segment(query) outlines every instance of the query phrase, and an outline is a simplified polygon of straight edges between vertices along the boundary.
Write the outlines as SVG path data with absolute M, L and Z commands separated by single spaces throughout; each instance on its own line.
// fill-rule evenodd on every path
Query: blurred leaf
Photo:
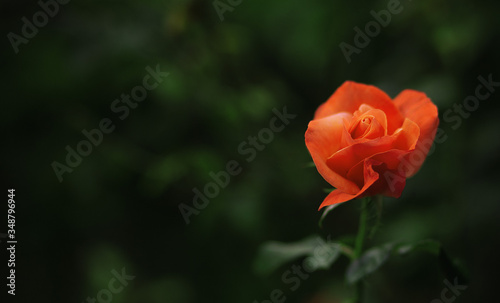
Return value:
M 440 267 L 447 279 L 452 280 L 457 279 L 459 283 L 467 283 L 468 279 L 464 273 L 465 272 L 461 266 L 451 260 L 443 249 L 441 244 L 437 241 L 433 240 L 423 240 L 412 244 L 400 244 L 390 243 L 367 250 L 360 258 L 352 262 L 348 268 L 346 274 L 346 278 L 349 283 L 354 284 L 364 277 L 380 268 L 389 258 L 394 253 L 398 255 L 406 255 L 415 252 L 426 252 L 438 257 Z
M 394 247 L 394 243 L 389 243 L 382 246 L 373 248 L 368 250 L 358 259 L 352 262 L 348 268 L 346 274 L 346 278 L 349 284 L 353 284 L 369 274 L 376 270 L 387 261 Z
M 428 252 L 434 255 L 438 256 L 439 252 L 441 249 L 441 244 L 438 242 L 434 240 L 424 240 L 411 244 L 407 244 L 397 247 L 396 252 L 401 255 L 405 255 L 416 251 L 423 251 Z
M 294 243 L 268 242 L 263 244 L 260 249 L 254 263 L 254 269 L 258 274 L 263 275 L 269 274 L 286 263 L 301 257 L 310 257 L 314 264 L 315 269 L 328 269 L 336 260 L 339 256 L 343 246 L 339 243 L 329 241 L 325 242 L 320 236 L 312 236 Z
M 448 280 L 453 280 L 457 279 L 459 284 L 468 284 L 469 280 L 464 268 L 457 263 L 451 260 L 446 252 L 441 247 L 438 257 L 438 259 L 441 269 Z
M 398 254 L 403 255 L 414 252 L 419 251 L 423 251 L 431 254 L 437 257 L 440 267 L 447 279 L 452 280 L 457 278 L 459 283 L 468 283 L 468 279 L 466 274 L 464 268 L 457 263 L 450 259 L 448 255 L 444 250 L 440 242 L 433 240 L 423 240 L 413 244 L 409 244 L 400 246 L 395 250 Z

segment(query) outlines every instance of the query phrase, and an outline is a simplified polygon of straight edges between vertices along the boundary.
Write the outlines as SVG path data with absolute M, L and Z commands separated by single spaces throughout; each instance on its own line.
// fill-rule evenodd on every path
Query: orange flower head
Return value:
M 317 109 L 314 118 L 309 124 L 305 136 L 305 142 L 318 171 L 326 181 L 336 188 L 325 199 L 319 208 L 353 199 L 380 194 L 392 197 L 400 197 L 407 179 L 418 171 L 426 157 L 434 139 L 439 122 L 437 108 L 424 93 L 412 90 L 404 90 L 393 100 L 381 90 L 373 86 L 346 81 L 333 94 L 328 100 Z

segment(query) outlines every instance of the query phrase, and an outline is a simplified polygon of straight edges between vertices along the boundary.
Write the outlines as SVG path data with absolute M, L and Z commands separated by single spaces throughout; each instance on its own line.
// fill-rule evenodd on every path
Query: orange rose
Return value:
M 393 100 L 381 90 L 373 86 L 346 81 L 329 99 L 316 110 L 314 118 L 309 124 L 305 136 L 305 142 L 318 171 L 326 181 L 336 188 L 325 199 L 319 208 L 353 199 L 380 194 L 393 197 L 399 197 L 404 189 L 406 179 L 417 172 L 426 157 L 435 136 L 439 122 L 437 108 L 424 93 L 412 90 L 404 90 Z

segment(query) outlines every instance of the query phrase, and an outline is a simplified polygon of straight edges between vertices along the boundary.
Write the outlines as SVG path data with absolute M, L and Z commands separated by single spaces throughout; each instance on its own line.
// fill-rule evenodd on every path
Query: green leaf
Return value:
M 420 252 L 430 253 L 438 258 L 440 267 L 446 278 L 451 281 L 457 280 L 461 284 L 468 284 L 468 279 L 464 269 L 456 262 L 452 261 L 444 250 L 441 244 L 437 241 L 428 239 L 409 244 L 400 244 L 390 243 L 367 250 L 361 257 L 353 261 L 347 269 L 346 276 L 348 283 L 353 284 L 378 269 L 388 260 L 391 255 L 397 255 L 404 256 L 411 253 Z
M 339 243 L 327 241 L 318 236 L 312 236 L 297 242 L 291 243 L 285 243 L 273 241 L 265 243 L 260 248 L 254 263 L 254 269 L 257 274 L 264 275 L 269 274 L 286 263 L 302 257 L 308 257 L 308 266 L 315 270 L 320 269 L 328 269 L 338 258 L 340 254 L 344 249 L 343 245 Z
M 436 256 L 438 256 L 441 249 L 441 245 L 438 241 L 432 240 L 424 240 L 411 244 L 407 244 L 401 245 L 399 246 L 395 249 L 397 253 L 401 255 L 405 255 L 416 251 L 422 251 L 430 253 Z
M 394 247 L 394 243 L 390 243 L 379 247 L 372 248 L 368 250 L 358 259 L 353 261 L 348 268 L 346 274 L 346 278 L 349 284 L 353 284 L 376 270 L 386 262 L 391 254 Z
M 452 280 L 457 279 L 459 283 L 468 284 L 468 279 L 464 269 L 456 262 L 451 259 L 445 251 L 442 246 L 438 241 L 432 240 L 423 240 L 412 244 L 401 245 L 395 249 L 398 254 L 403 255 L 418 251 L 423 251 L 431 254 L 437 257 L 441 269 L 447 279 Z

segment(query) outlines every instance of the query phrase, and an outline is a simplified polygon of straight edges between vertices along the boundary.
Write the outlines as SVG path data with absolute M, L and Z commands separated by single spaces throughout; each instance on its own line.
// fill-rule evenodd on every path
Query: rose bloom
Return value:
M 412 90 L 404 90 L 393 100 L 381 90 L 373 86 L 347 81 L 334 92 L 329 99 L 316 110 L 314 118 L 309 124 L 305 136 L 305 142 L 318 171 L 326 181 L 336 188 L 325 199 L 319 208 L 353 199 L 380 194 L 396 198 L 400 196 L 406 183 L 406 178 L 412 176 L 418 171 L 429 151 L 435 136 L 439 122 L 437 108 L 424 93 Z

